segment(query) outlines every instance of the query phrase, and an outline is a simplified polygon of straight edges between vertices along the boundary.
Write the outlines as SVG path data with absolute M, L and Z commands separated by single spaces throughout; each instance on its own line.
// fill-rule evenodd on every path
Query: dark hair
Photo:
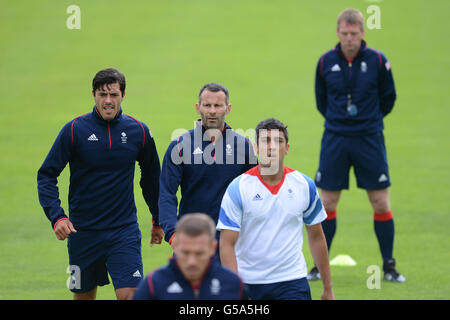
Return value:
M 287 126 L 286 126 L 280 121 L 274 118 L 269 118 L 260 122 L 257 126 L 255 131 L 256 135 L 256 143 L 258 144 L 259 135 L 259 131 L 262 130 L 267 130 L 276 129 L 283 132 L 286 140 L 286 144 L 288 141 L 288 135 Z
M 203 86 L 200 91 L 198 97 L 199 105 L 201 102 L 201 95 L 205 89 L 206 90 L 213 92 L 217 92 L 221 91 L 225 93 L 226 97 L 226 103 L 228 106 L 229 102 L 229 90 L 220 84 L 216 83 L 208 83 Z
M 208 234 L 211 238 L 211 240 L 215 240 L 216 228 L 214 221 L 207 215 L 202 213 L 190 213 L 182 216 L 176 225 L 175 233 L 179 234 L 183 233 L 191 237 L 195 237 L 199 236 L 203 234 Z
M 124 75 L 117 70 L 113 68 L 106 68 L 108 69 L 99 70 L 93 79 L 92 85 L 93 91 L 95 94 L 96 90 L 100 89 L 106 84 L 119 83 L 121 92 L 123 97 L 125 91 L 126 85 L 126 83 Z

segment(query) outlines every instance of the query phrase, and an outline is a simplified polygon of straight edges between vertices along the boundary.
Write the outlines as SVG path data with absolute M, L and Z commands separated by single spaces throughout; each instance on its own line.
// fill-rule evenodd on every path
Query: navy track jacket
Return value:
M 162 267 L 152 272 L 143 279 L 138 286 L 133 299 L 136 300 L 192 300 L 196 299 L 201 300 L 240 300 L 247 299 L 247 295 L 244 289 L 244 285 L 239 276 L 221 265 L 217 259 L 211 259 L 210 263 L 198 287 L 193 287 L 183 275 L 176 262 L 176 258 L 172 258 L 167 266 Z
M 160 224 L 165 233 L 165 240 L 169 241 L 174 233 L 177 221 L 183 214 L 196 212 L 208 214 L 217 224 L 222 199 L 228 185 L 234 178 L 247 171 L 257 164 L 257 159 L 250 141 L 243 136 L 238 134 L 226 124 L 221 137 L 213 144 L 205 135 L 205 129 L 198 121 L 196 127 L 182 135 L 170 143 L 163 160 L 160 182 L 160 197 L 159 201 L 160 217 Z M 178 200 L 177 191 L 180 186 L 182 198 L 181 198 L 178 218 L 177 213 Z
M 152 214 L 156 225 L 158 225 L 158 205 L 160 164 L 154 140 L 147 126 L 143 123 L 119 111 L 118 115 L 111 121 L 104 120 L 95 107 L 92 112 L 76 118 L 65 125 L 60 132 L 39 171 L 37 177 L 39 201 L 53 227 L 58 220 L 67 217 L 61 205 L 57 184 L 57 178 L 69 162 L 70 168 L 70 182 L 68 199 L 70 219 L 76 229 L 87 230 L 102 230 L 114 228 L 137 222 L 136 208 L 134 200 L 134 184 L 135 162 L 139 163 L 141 170 L 140 184 L 144 198 Z
M 363 39 L 360 50 L 352 62 L 346 60 L 341 50 L 340 43 L 333 49 L 322 55 L 317 63 L 315 86 L 316 102 L 318 110 L 325 118 L 325 129 L 338 134 L 351 136 L 372 134 L 384 130 L 383 117 L 390 113 L 396 99 L 396 93 L 390 64 L 386 58 L 381 52 L 367 47 Z M 357 116 L 349 116 L 347 110 L 347 88 L 343 73 L 347 74 L 348 83 L 353 90 L 352 101 L 358 108 Z M 356 82 L 351 80 L 357 74 Z M 356 68 L 360 68 L 357 73 Z

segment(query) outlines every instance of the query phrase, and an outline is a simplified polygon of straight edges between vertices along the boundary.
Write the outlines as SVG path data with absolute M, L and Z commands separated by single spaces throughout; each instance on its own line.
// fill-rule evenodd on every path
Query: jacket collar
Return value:
M 197 119 L 195 122 L 195 129 L 197 129 L 201 128 L 203 134 L 208 130 L 202 123 L 201 119 Z M 224 125 L 224 129 L 222 130 L 222 134 L 224 134 L 225 133 L 227 129 L 232 129 L 232 127 L 225 122 Z
M 355 57 L 354 59 L 356 59 L 358 57 L 366 50 L 367 46 L 367 45 L 365 40 L 361 40 L 361 45 L 358 53 Z M 345 59 L 346 59 L 341 49 L 341 45 L 339 42 L 335 47 L 336 52 L 342 57 Z
M 108 123 L 108 121 L 103 119 L 103 118 L 100 114 L 96 106 L 94 105 L 92 113 L 95 118 L 100 121 L 106 123 Z M 122 109 L 121 107 L 119 111 L 113 120 L 109 121 L 112 124 L 118 122 L 122 117 Z
M 203 125 L 201 119 L 198 119 L 195 123 L 194 133 L 197 130 L 202 130 L 201 137 L 204 137 L 205 135 L 205 131 L 206 133 L 208 129 Z M 217 139 L 220 139 L 222 137 L 223 140 L 225 134 L 228 129 L 232 129 L 231 126 L 229 126 L 225 121 L 224 128 L 221 133 L 222 133 L 222 135 L 217 137 Z M 214 143 L 215 143 L 216 140 L 211 137 L 209 141 Z M 204 141 L 208 141 L 209 140 L 202 140 Z
M 169 260 L 169 267 L 173 270 L 177 272 L 186 282 L 188 282 L 192 289 L 196 290 L 200 289 L 201 285 L 203 284 L 203 282 L 210 272 L 213 266 L 217 263 L 215 258 L 213 256 L 210 260 L 209 263 L 204 272 L 200 281 L 200 284 L 197 286 L 193 286 L 184 276 L 179 266 L 178 265 L 176 256 L 175 256 Z

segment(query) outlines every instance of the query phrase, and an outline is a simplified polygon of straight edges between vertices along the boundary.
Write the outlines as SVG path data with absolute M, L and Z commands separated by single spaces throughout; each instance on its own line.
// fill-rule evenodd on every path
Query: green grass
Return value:
M 234 128 L 249 129 L 266 117 L 277 117 L 289 125 L 291 148 L 286 164 L 313 177 L 317 168 L 323 120 L 315 108 L 313 86 L 315 65 L 320 55 L 336 43 L 335 22 L 338 12 L 347 7 L 356 7 L 365 14 L 370 1 L 205 1 L 201 0 L 137 1 L 58 1 L 54 0 L 30 1 L 3 2 L 0 14 L 0 98 L 0 271 L 0 299 L 70 299 L 72 295 L 66 287 L 68 261 L 66 243 L 57 241 L 38 202 L 36 183 L 36 173 L 61 127 L 72 118 L 90 111 L 93 101 L 90 93 L 92 77 L 100 69 L 112 66 L 122 71 L 127 77 L 127 95 L 123 105 L 124 111 L 147 123 L 155 137 L 160 157 L 164 154 L 173 131 L 178 128 L 191 128 L 197 116 L 194 105 L 199 88 L 206 82 L 219 81 L 230 89 L 232 110 L 227 120 Z M 335 294 L 337 299 L 448 299 L 450 295 L 449 262 L 449 209 L 445 201 L 450 197 L 450 172 L 448 75 L 450 43 L 442 36 L 448 28 L 447 16 L 450 9 L 449 1 L 380 1 L 382 30 L 368 30 L 365 38 L 370 46 L 382 50 L 391 62 L 399 98 L 393 112 L 385 121 L 385 134 L 392 181 L 391 200 L 395 220 L 396 234 L 394 251 L 399 270 L 408 278 L 405 284 L 382 283 L 379 291 L 366 288 L 367 266 L 382 263 L 373 229 L 372 212 L 364 191 L 357 188 L 353 177 L 350 190 L 343 193 L 338 210 L 338 230 L 330 253 L 331 257 L 343 253 L 351 255 L 358 263 L 355 267 L 332 267 Z M 171 251 L 168 245 L 148 248 L 150 218 L 136 180 L 136 199 L 143 238 L 144 271 L 149 271 L 165 263 Z M 81 7 L 81 30 L 66 29 L 66 7 L 75 3 Z M 67 210 L 68 172 L 67 168 L 58 179 L 63 207 Z M 98 299 L 114 299 L 114 293 L 112 285 L 99 289 Z M 313 298 L 320 298 L 320 283 L 311 283 Z M 304 251 L 310 268 L 312 261 L 305 241 Z

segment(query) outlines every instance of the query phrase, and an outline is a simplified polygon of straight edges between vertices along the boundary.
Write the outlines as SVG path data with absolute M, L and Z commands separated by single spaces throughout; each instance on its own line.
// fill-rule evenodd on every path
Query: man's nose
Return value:
M 196 266 L 197 264 L 197 260 L 194 255 L 189 255 L 187 258 L 187 262 L 188 266 L 193 267 L 191 266 Z
M 274 152 L 278 151 L 279 147 L 279 143 L 277 142 L 270 142 L 268 145 L 268 150 L 272 151 L 270 152 Z
M 261 150 L 265 150 L 267 152 L 271 152 L 275 151 L 274 144 L 269 141 L 267 141 L 264 146 L 263 144 L 261 147 Z
M 108 95 L 106 97 L 105 103 L 111 103 L 112 102 L 111 97 L 112 96 Z

